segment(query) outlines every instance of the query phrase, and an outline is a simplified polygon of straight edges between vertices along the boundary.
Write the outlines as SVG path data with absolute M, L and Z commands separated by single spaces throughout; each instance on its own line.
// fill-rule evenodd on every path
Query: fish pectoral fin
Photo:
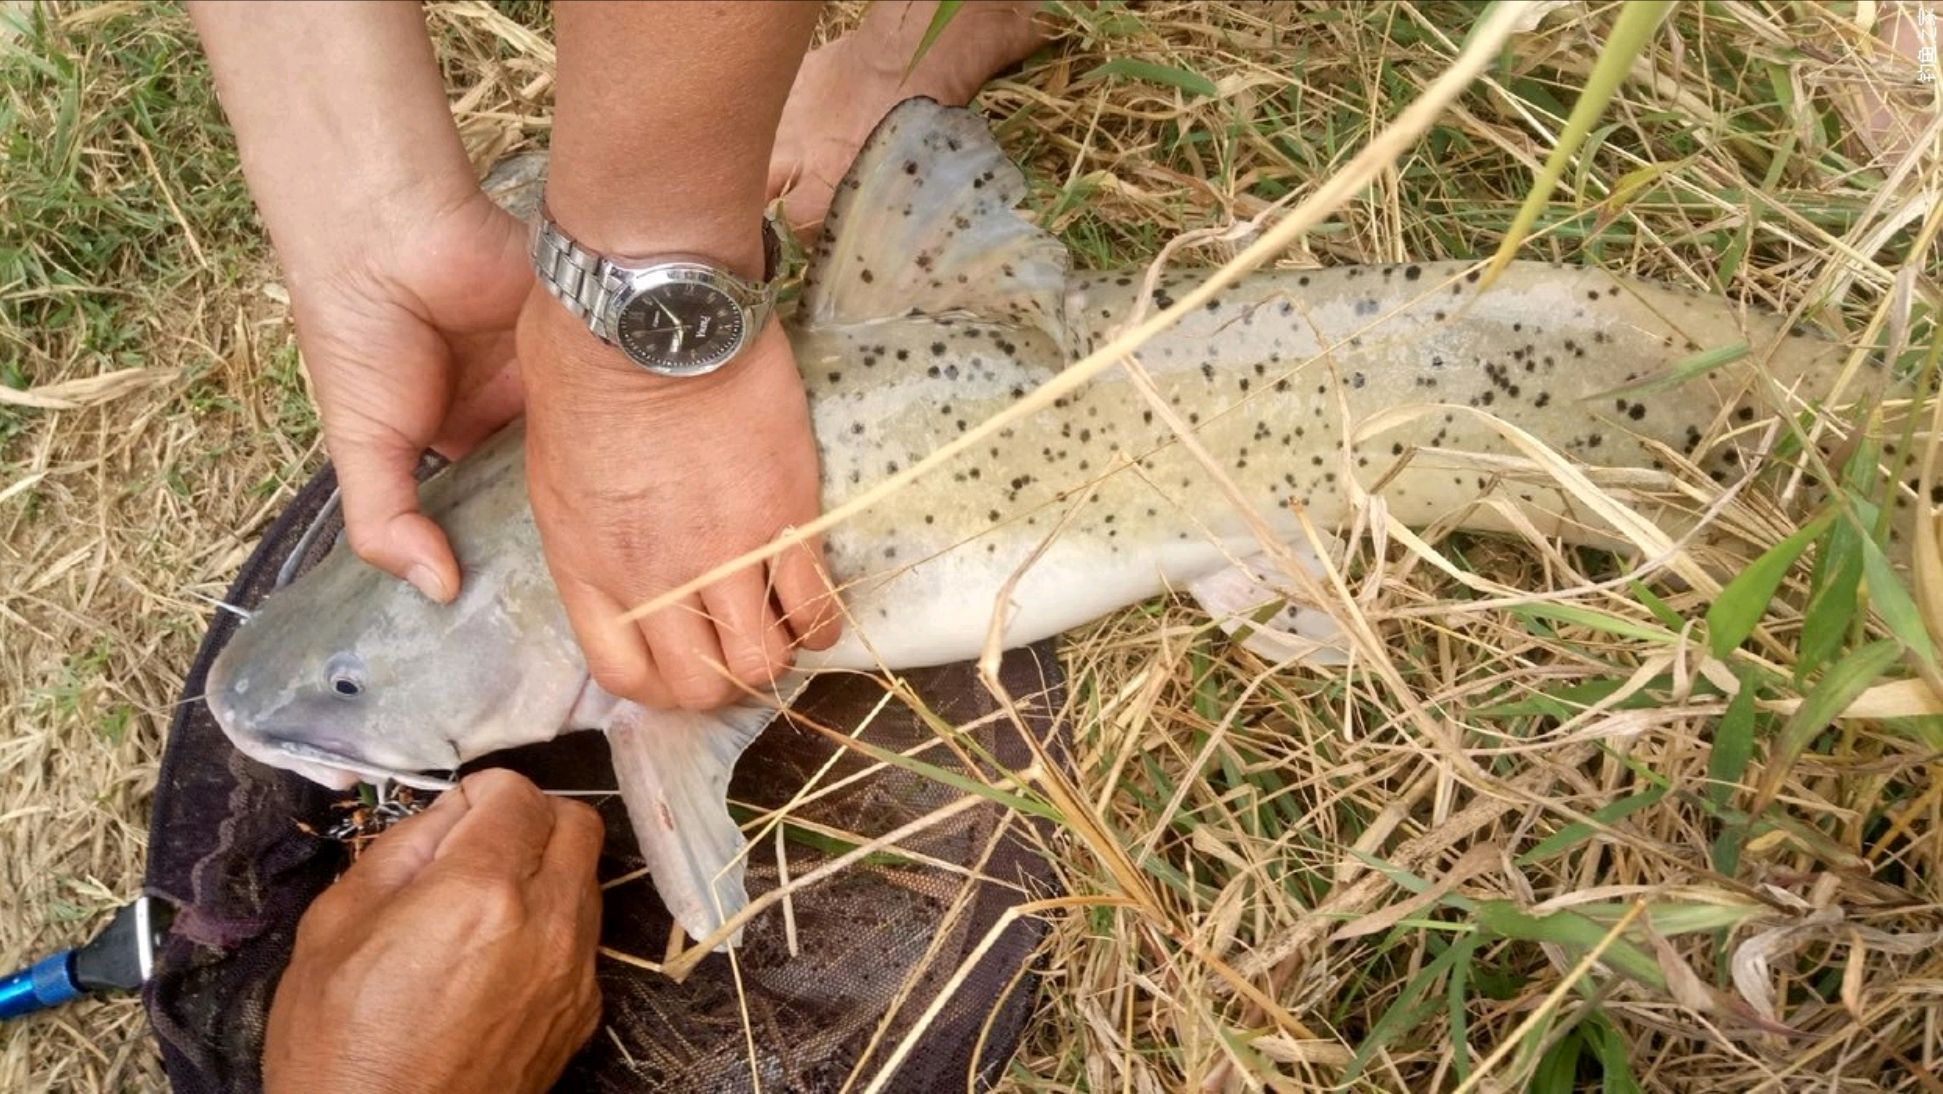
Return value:
M 1064 245 L 1014 211 L 1027 192 L 1024 176 L 996 144 L 983 118 L 971 111 L 916 97 L 897 105 L 878 125 L 836 191 L 805 285 L 798 319 L 808 326 L 842 326 L 919 314 L 970 314 L 990 322 L 1042 330 L 1063 348 L 1066 344 L 1064 305 L 1069 258 Z
M 670 914 L 693 939 L 704 939 L 748 903 L 741 853 L 745 842 L 726 805 L 729 782 L 738 758 L 778 714 L 776 707 L 760 704 L 739 705 L 714 711 L 652 710 L 621 699 L 615 702 L 604 723 L 620 792 L 652 879 Z M 739 943 L 739 931 L 718 949 Z
M 1278 575 L 1277 564 L 1263 553 L 1187 583 L 1190 594 L 1226 634 L 1238 638 L 1242 647 L 1274 663 L 1302 663 L 1315 666 L 1339 666 L 1348 662 L 1348 642 L 1332 615 L 1301 598 L 1287 577 Z M 1312 575 L 1320 576 L 1323 570 L 1313 551 L 1304 543 L 1289 548 L 1296 561 Z

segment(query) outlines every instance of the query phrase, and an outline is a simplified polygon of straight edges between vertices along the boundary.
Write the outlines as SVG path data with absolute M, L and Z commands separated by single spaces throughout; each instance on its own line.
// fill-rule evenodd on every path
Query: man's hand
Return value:
M 291 284 L 299 341 L 318 402 L 326 444 L 337 470 L 349 543 L 359 556 L 443 603 L 457 595 L 461 576 L 441 528 L 421 513 L 414 470 L 427 447 L 456 459 L 519 413 L 522 393 L 514 352 L 516 323 L 522 303 L 534 283 L 522 226 L 472 186 L 457 204 L 442 208 L 374 210 L 366 226 L 345 226 L 346 246 Z
M 818 461 L 804 391 L 787 341 L 773 322 L 745 354 L 716 373 L 696 378 L 653 378 L 593 337 L 553 299 L 536 289 L 520 326 L 520 355 L 528 380 L 528 486 L 550 567 L 595 679 L 610 691 L 658 707 L 714 708 L 736 697 L 736 681 L 762 687 L 788 665 L 792 644 L 822 649 L 834 642 L 840 621 L 813 547 L 792 549 L 634 623 L 618 619 L 626 609 L 819 515 Z
M 209 55 L 220 95 L 236 134 L 246 175 L 285 270 L 305 360 L 319 403 L 327 446 L 338 470 L 350 543 L 360 556 L 444 602 L 457 594 L 460 574 L 441 529 L 419 513 L 413 470 L 426 446 L 455 457 L 518 413 L 521 390 L 513 363 L 513 328 L 532 280 L 521 227 L 482 195 L 454 126 L 422 15 L 416 5 L 293 3 L 256 5 L 192 2 L 190 9 Z
M 619 614 L 815 517 L 821 507 L 817 460 L 805 396 L 788 343 L 774 323 L 734 360 L 703 378 L 665 378 L 646 373 L 537 289 L 519 325 L 519 351 L 528 411 L 528 489 L 550 567 L 595 680 L 611 692 L 653 706 L 711 707 L 735 697 L 737 681 L 762 686 L 787 667 L 793 643 L 822 647 L 834 641 L 837 615 L 818 574 L 816 550 L 794 549 L 636 623 L 621 623 Z M 547 204 L 558 225 L 590 251 L 631 261 L 683 254 L 705 258 L 747 279 L 762 276 L 765 173 L 783 103 L 818 16 L 815 4 L 581 4 L 555 7 L 557 72 Z
M 343 878 L 315 901 L 299 925 L 294 955 L 277 988 L 266 1031 L 263 1070 L 266 1091 L 535 1091 L 547 1088 L 596 1028 L 600 1006 L 593 968 L 601 908 L 595 870 L 604 831 L 596 812 L 581 803 L 548 798 L 522 777 L 502 770 L 472 775 L 427 810 L 377 839 Z

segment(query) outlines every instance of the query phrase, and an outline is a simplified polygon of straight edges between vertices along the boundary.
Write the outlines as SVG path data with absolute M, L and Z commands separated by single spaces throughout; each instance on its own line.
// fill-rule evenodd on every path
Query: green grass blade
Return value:
M 1453 945 L 1448 947 L 1406 983 L 1395 1001 L 1371 1027 L 1368 1034 L 1357 1048 L 1344 1077 L 1344 1083 L 1353 1081 L 1375 1054 L 1392 1041 L 1416 1027 L 1426 1006 L 1425 995 L 1461 957 L 1469 960 L 1469 948 Z
M 904 72 L 904 78 L 908 79 L 963 6 L 964 0 L 940 0 L 926 29 Z
M 1508 609 L 1510 613 L 1528 621 L 1541 619 L 1583 626 L 1618 636 L 1661 644 L 1675 642 L 1678 636 L 1673 632 L 1575 604 L 1542 602 L 1514 606 Z
M 1596 834 L 1598 829 L 1591 824 L 1576 822 L 1567 825 L 1517 858 L 1518 865 L 1528 865 L 1552 858 Z M 1608 826 L 1635 812 L 1658 803 L 1666 794 L 1666 787 L 1656 787 L 1612 803 L 1592 813 L 1593 820 Z
M 1724 659 L 1748 637 L 1763 616 L 1786 574 L 1807 547 L 1834 518 L 1830 511 L 1783 540 L 1754 560 L 1723 589 L 1706 613 L 1710 648 L 1716 657 Z
M 1624 1036 L 1602 1012 L 1589 1015 L 1581 1028 L 1601 1067 L 1603 1094 L 1640 1094 L 1641 1089 L 1629 1063 L 1629 1047 Z
M 1586 953 L 1598 946 L 1609 932 L 1609 927 L 1574 912 L 1560 912 L 1542 916 L 1530 915 L 1508 901 L 1486 901 L 1478 904 L 1474 914 L 1480 928 L 1496 936 L 1520 941 L 1553 943 Z M 1612 940 L 1599 959 L 1609 967 L 1662 992 L 1668 990 L 1665 977 L 1654 956 L 1638 945 L 1622 937 Z
M 1880 548 L 1871 540 L 1864 538 L 1862 542 L 1863 569 L 1870 601 L 1888 629 L 1902 644 L 1925 660 L 1934 663 L 1935 648 L 1914 601 Z
M 1487 286 L 1512 258 L 1523 243 L 1576 152 L 1625 78 L 1635 58 L 1640 54 L 1663 19 L 1670 13 L 1674 5 L 1646 0 L 1632 0 L 1622 8 L 1558 140 L 1497 251 L 1483 280 Z
M 1635 396 L 1664 391 L 1679 386 L 1719 368 L 1743 359 L 1750 351 L 1749 345 L 1743 341 L 1698 352 L 1673 364 L 1663 371 L 1639 381 L 1588 396 L 1587 400 L 1602 400 L 1620 396 Z
M 1835 521 L 1820 546 L 1811 579 L 1811 590 L 1804 616 L 1794 675 L 1797 685 L 1805 683 L 1838 654 L 1849 636 L 1850 625 L 1860 605 L 1860 585 L 1863 574 L 1862 532 L 1856 521 Z
M 1582 1033 L 1575 1028 L 1553 1043 L 1542 1055 L 1527 1085 L 1529 1094 L 1573 1094 L 1577 1089 L 1576 1079 L 1581 1055 L 1586 1046 Z
M 1754 813 L 1774 798 L 1793 763 L 1821 731 L 1862 692 L 1875 683 L 1901 656 L 1903 647 L 1895 639 L 1883 639 L 1853 651 L 1829 669 L 1779 732 L 1763 778 Z
M 1665 627 L 1670 631 L 1677 632 L 1685 625 L 1685 620 L 1662 598 L 1656 594 L 1642 582 L 1636 580 L 1629 583 L 1629 588 L 1634 597 Z
M 1115 76 L 1174 87 L 1190 95 L 1213 98 L 1219 93 L 1216 85 L 1204 76 L 1186 69 L 1128 58 L 1120 58 L 1100 65 L 1090 71 L 1089 76 Z
M 1734 789 L 1740 782 L 1753 755 L 1756 718 L 1756 689 L 1749 674 L 1741 674 L 1741 688 L 1732 699 L 1715 730 L 1709 753 L 1707 771 L 1709 783 L 1706 793 L 1707 799 L 1717 811 L 1726 805 Z
M 1468 1040 L 1468 1002 L 1473 958 L 1480 942 L 1476 934 L 1468 934 L 1456 939 L 1451 949 L 1463 951 L 1453 961 L 1446 991 L 1446 1007 L 1449 1026 L 1448 1041 L 1452 1055 L 1451 1060 L 1452 1074 L 1461 1084 L 1468 1078 L 1471 1065 Z

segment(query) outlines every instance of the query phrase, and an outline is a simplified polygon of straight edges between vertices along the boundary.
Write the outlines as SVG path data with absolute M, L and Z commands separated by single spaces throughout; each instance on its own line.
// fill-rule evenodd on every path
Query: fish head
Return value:
M 232 744 L 253 758 L 337 789 L 384 777 L 411 784 L 410 773 L 448 771 L 482 754 L 552 738 L 563 730 L 586 682 L 585 665 L 544 572 L 536 575 L 489 569 L 468 570 L 460 596 L 448 605 L 427 600 L 411 586 L 366 564 L 342 546 L 265 604 L 236 630 L 206 676 L 206 703 Z

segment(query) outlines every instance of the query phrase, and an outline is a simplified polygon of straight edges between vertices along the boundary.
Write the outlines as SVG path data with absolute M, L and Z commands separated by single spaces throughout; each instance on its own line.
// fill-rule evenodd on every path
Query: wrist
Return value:
M 762 190 L 737 196 L 732 189 L 721 199 L 696 201 L 677 195 L 656 203 L 648 216 L 634 201 L 618 201 L 609 196 L 621 188 L 596 184 L 584 174 L 568 171 L 549 179 L 543 212 L 567 235 L 584 248 L 623 264 L 678 256 L 700 259 L 755 282 L 765 278 Z
M 394 270 L 403 265 L 397 258 L 413 251 L 437 251 L 427 240 L 449 240 L 462 226 L 452 220 L 474 201 L 489 203 L 468 170 L 444 176 L 433 163 L 414 178 L 369 177 L 345 180 L 341 189 L 327 198 L 305 203 L 288 217 L 271 218 L 270 236 L 280 262 L 294 283 L 337 276 L 354 269 Z M 464 222 L 468 228 L 485 223 L 483 209 L 475 221 Z

